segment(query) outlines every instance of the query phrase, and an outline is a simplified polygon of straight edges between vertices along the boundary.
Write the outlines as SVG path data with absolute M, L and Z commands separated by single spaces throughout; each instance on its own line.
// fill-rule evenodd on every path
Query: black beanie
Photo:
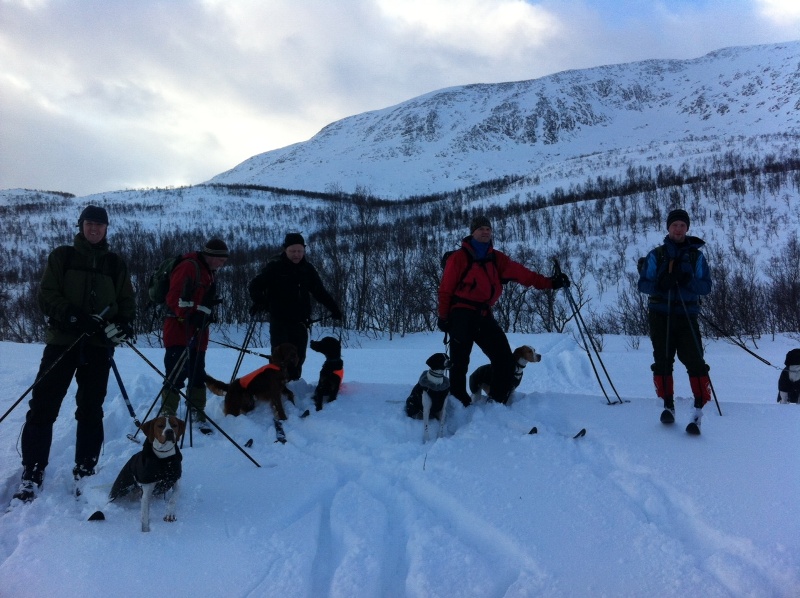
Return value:
M 92 205 L 88 205 L 80 214 L 78 223 L 78 227 L 82 227 L 84 221 L 86 220 L 103 224 L 108 225 L 109 221 L 107 212 L 104 208 Z
M 669 212 L 667 219 L 667 229 L 674 221 L 681 221 L 685 223 L 688 231 L 690 223 L 689 215 L 685 210 L 681 209 L 676 209 Z
M 800 365 L 800 349 L 791 349 L 787 354 L 785 360 L 785 365 L 787 366 Z
M 487 227 L 491 228 L 491 224 L 488 218 L 484 216 L 477 216 L 472 219 L 470 226 L 470 233 L 474 232 L 477 229 L 481 227 Z
M 222 257 L 226 258 L 229 257 L 229 251 L 225 242 L 218 238 L 213 238 L 207 242 L 201 252 L 203 254 L 210 257 Z
M 294 232 L 286 234 L 283 245 L 284 250 L 285 249 L 292 245 L 301 245 L 305 247 L 305 242 L 303 236 L 299 233 Z

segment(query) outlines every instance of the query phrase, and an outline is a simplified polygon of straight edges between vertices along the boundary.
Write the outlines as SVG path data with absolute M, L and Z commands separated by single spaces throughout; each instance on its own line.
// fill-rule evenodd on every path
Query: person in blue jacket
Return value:
M 673 383 L 673 367 L 676 354 L 687 370 L 694 399 L 695 412 L 691 421 L 695 426 L 687 430 L 698 434 L 703 406 L 712 399 L 711 384 L 708 374 L 709 368 L 704 359 L 698 320 L 700 296 L 710 293 L 712 285 L 709 268 L 701 249 L 705 243 L 700 238 L 688 235 L 690 220 L 688 213 L 680 208 L 669 212 L 667 219 L 667 234 L 662 245 L 651 250 L 641 266 L 638 290 L 649 295 L 648 323 L 653 349 L 654 362 L 651 367 L 657 396 L 663 399 L 662 423 L 673 424 L 675 413 Z

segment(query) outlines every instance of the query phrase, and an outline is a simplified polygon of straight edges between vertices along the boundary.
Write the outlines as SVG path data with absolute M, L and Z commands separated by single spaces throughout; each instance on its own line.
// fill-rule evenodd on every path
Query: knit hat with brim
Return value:
M 218 238 L 213 238 L 206 243 L 201 252 L 204 255 L 211 257 L 220 257 L 229 258 L 229 251 L 225 242 Z

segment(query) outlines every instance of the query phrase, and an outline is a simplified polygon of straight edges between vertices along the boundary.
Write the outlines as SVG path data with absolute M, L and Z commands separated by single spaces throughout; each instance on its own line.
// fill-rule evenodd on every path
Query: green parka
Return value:
M 120 256 L 110 251 L 106 238 L 94 245 L 90 244 L 82 233 L 77 233 L 72 246 L 66 245 L 58 247 L 51 252 L 41 281 L 37 297 L 40 309 L 48 318 L 46 344 L 69 345 L 79 337 L 80 333 L 68 324 L 70 316 L 77 313 L 98 314 L 108 307 L 103 317 L 110 322 L 132 324 L 136 314 L 135 298 L 126 263 Z M 107 339 L 101 332 L 89 339 L 92 344 L 104 345 Z

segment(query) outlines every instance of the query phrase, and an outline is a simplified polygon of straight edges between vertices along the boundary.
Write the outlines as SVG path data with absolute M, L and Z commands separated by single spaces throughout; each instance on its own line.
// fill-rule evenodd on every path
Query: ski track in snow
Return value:
M 98 474 L 90 480 L 80 500 L 71 499 L 72 484 L 69 466 L 74 448 L 74 385 L 68 394 L 57 425 L 45 492 L 31 505 L 17 507 L 3 517 L 0 556 L 0 595 L 27 596 L 31 587 L 65 596 L 115 592 L 125 595 L 141 581 L 140 561 L 129 562 L 129 553 L 146 552 L 153 584 L 174 583 L 172 570 L 154 564 L 174 562 L 191 569 L 182 589 L 222 596 L 508 596 L 634 595 L 791 596 L 799 594 L 796 507 L 788 508 L 785 528 L 766 540 L 756 533 L 770 515 L 747 511 L 764 496 L 797 488 L 798 465 L 787 465 L 787 487 L 758 491 L 769 475 L 752 467 L 785 445 L 774 437 L 796 438 L 800 417 L 790 410 L 777 431 L 755 430 L 764 440 L 748 443 L 764 457 L 738 453 L 732 440 L 749 428 L 747 419 L 767 407 L 751 404 L 726 403 L 725 427 L 709 404 L 701 438 L 688 437 L 683 430 L 691 408 L 691 399 L 678 398 L 676 425 L 661 426 L 655 399 L 635 399 L 624 405 L 608 406 L 603 396 L 576 389 L 593 374 L 574 352 L 560 361 L 561 375 L 543 370 L 552 379 L 565 378 L 568 395 L 541 391 L 515 392 L 511 406 L 481 403 L 467 409 L 450 399 L 447 435 L 436 440 L 437 421 L 431 426 L 431 442 L 422 444 L 422 423 L 405 418 L 402 405 L 416 377 L 404 383 L 345 382 L 338 400 L 315 413 L 311 399 L 312 384 L 294 383 L 298 405 L 288 405 L 287 445 L 276 444 L 268 406 L 261 404 L 248 417 L 223 417 L 220 399 L 209 394 L 209 415 L 240 445 L 253 438 L 250 454 L 263 466 L 257 469 L 220 434 L 185 439 L 183 484 L 176 524 L 163 523 L 163 502 L 153 503 L 151 534 L 138 532 L 138 502 L 106 503 L 106 495 L 121 466 L 139 448 L 124 436 L 134 428 L 111 379 L 106 407 L 106 445 Z M 23 404 L 0 430 L 4 472 L 0 492 L 9 497 L 17 485 L 19 460 L 14 446 L 25 411 Z M 141 418 L 159 391 L 157 380 L 148 373 L 126 375 L 123 356 L 119 359 L 127 389 Z M 746 496 L 739 505 L 716 494 L 724 484 L 691 487 L 717 471 Z M 48 578 L 37 578 L 37 549 L 50 546 L 70 548 L 48 563 Z M 0 370 L 9 387 L 25 389 L 37 364 L 34 360 L 27 372 Z M 103 566 L 115 572 L 111 587 L 92 573 Z M 569 351 L 565 341 L 553 342 L 549 360 Z M 104 523 L 87 523 L 87 517 L 99 508 L 108 516 Z M 522 388 L 534 389 L 537 373 L 534 366 Z M 57 585 L 60 575 L 79 580 L 79 586 Z M 314 380 L 315 365 L 307 365 L 305 378 Z M 583 426 L 589 431 L 584 438 L 570 438 Z M 779 422 L 755 418 L 759 427 Z M 738 532 L 730 529 L 730 521 L 742 521 Z M 227 366 L 212 361 L 211 373 Z M 777 503 L 797 502 L 792 494 Z M 298 418 L 309 407 L 311 416 Z

